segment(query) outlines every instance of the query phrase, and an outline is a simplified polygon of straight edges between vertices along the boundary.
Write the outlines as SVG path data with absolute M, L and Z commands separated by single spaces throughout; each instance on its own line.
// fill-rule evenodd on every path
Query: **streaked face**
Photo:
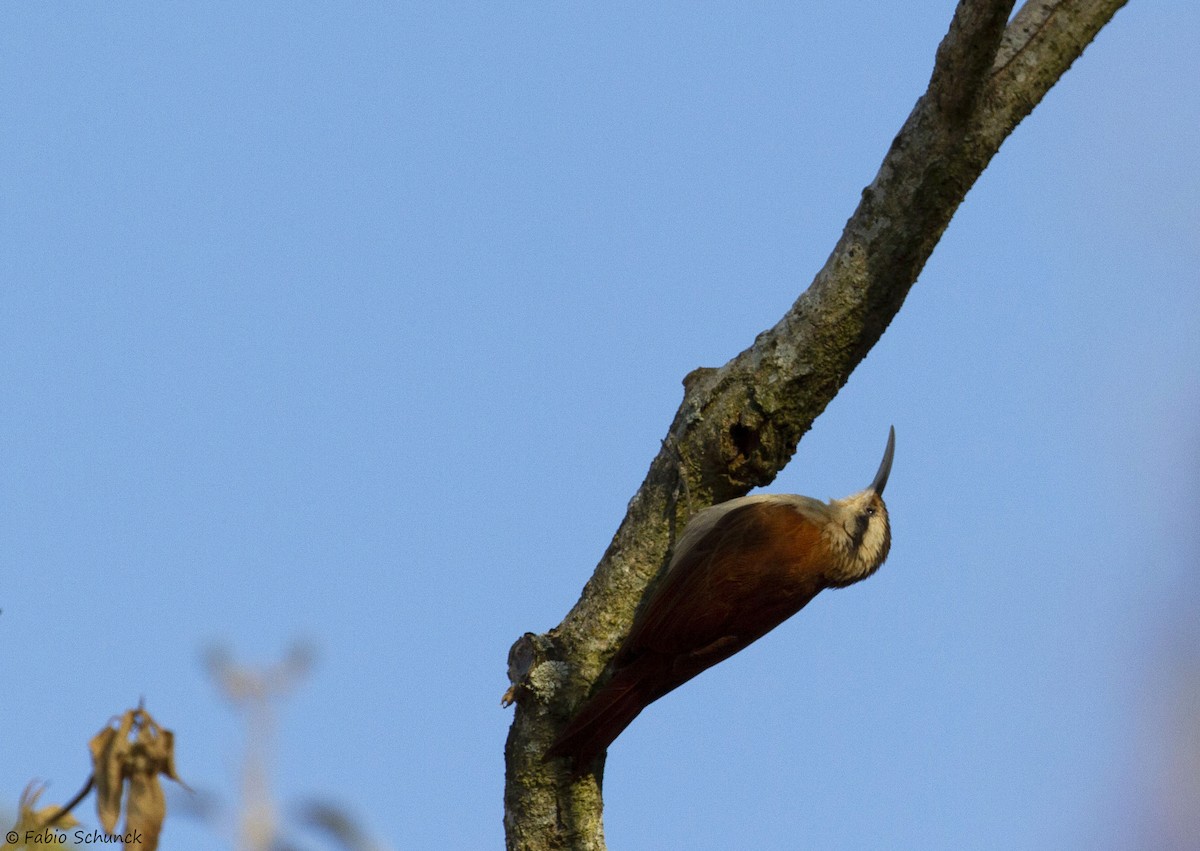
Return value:
M 866 490 L 841 500 L 832 500 L 830 506 L 834 521 L 829 525 L 830 542 L 840 557 L 829 578 L 834 585 L 847 585 L 870 576 L 886 559 L 891 543 L 890 528 L 886 507 L 880 495 L 872 490 Z

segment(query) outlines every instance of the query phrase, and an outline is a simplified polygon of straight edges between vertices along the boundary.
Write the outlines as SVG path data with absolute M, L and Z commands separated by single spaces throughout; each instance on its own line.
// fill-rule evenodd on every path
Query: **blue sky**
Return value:
M 665 434 L 689 369 L 723 364 L 779 318 L 820 266 L 920 91 L 955 4 L 427 4 L 10 4 L 0 14 L 0 472 L 1 799 L 9 809 L 34 776 L 62 801 L 87 777 L 86 742 L 107 718 L 139 700 L 177 735 L 177 768 L 190 785 L 235 800 L 243 728 L 203 673 L 202 651 L 220 643 L 246 664 L 270 664 L 301 638 L 319 654 L 310 679 L 280 707 L 274 782 L 281 808 L 315 797 L 346 805 L 378 840 L 395 849 L 500 847 L 506 650 L 520 633 L 553 627 L 575 601 Z M 1192 3 L 1134 0 L 1010 139 L 966 200 L 897 318 L 770 489 L 839 497 L 868 483 L 893 422 L 898 444 L 888 495 L 896 539 L 888 564 L 867 583 L 820 597 L 794 621 L 647 710 L 609 752 L 605 825 L 611 848 L 1054 849 L 1152 846 L 1174 745 L 1163 742 L 1179 660 L 1198 657 L 1195 510 L 1199 461 L 1200 65 L 1193 42 L 1200 13 Z M 169 816 L 164 848 L 231 848 L 229 837 Z

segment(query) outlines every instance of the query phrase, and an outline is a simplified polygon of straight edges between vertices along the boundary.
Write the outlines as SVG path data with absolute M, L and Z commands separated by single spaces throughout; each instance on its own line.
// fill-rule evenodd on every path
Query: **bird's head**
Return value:
M 894 451 L 894 427 L 890 432 L 883 459 L 874 479 L 867 489 L 840 500 L 832 500 L 829 504 L 829 520 L 825 533 L 837 557 L 833 568 L 826 577 L 830 585 L 840 587 L 857 582 L 868 577 L 882 565 L 890 549 L 891 535 L 887 509 L 882 496 L 891 469 Z

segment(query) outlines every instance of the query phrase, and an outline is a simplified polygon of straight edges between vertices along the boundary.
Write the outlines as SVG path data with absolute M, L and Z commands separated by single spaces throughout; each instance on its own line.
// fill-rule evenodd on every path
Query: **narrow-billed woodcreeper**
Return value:
M 585 701 L 545 756 L 572 758 L 576 773 L 583 773 L 645 707 L 708 668 L 732 656 L 799 611 L 823 589 L 850 585 L 875 573 L 888 555 L 891 539 L 888 515 L 882 496 L 892 466 L 895 433 L 892 428 L 881 464 L 869 488 L 848 497 L 827 502 L 795 494 L 758 494 L 735 499 L 698 511 L 680 536 L 665 573 L 651 597 L 635 617 L 629 633 L 610 664 L 610 677 Z

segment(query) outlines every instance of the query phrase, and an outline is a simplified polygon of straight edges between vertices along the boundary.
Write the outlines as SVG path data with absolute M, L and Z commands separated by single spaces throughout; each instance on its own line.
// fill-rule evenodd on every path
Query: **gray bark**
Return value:
M 929 86 L 905 122 L 823 268 L 780 321 L 722 368 L 694 370 L 684 381 L 684 399 L 644 481 L 579 600 L 560 625 L 544 635 L 525 634 L 511 649 L 509 670 L 516 710 L 506 746 L 505 830 L 510 850 L 604 849 L 601 784 L 603 767 L 573 781 L 561 759 L 542 763 L 542 754 L 594 683 L 628 631 L 636 607 L 666 559 L 675 534 L 695 511 L 769 483 L 791 458 L 799 441 L 893 319 L 961 201 L 1009 134 L 1036 105 L 1122 5 L 1125 0 L 1029 0 L 1009 22 L 1013 0 L 961 0 L 937 54 Z

